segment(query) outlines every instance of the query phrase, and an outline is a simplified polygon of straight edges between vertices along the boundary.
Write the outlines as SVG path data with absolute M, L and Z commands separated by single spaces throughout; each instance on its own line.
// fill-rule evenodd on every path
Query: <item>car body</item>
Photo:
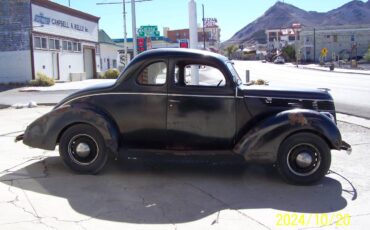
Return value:
M 85 173 L 98 173 L 106 163 L 108 152 L 116 157 L 133 154 L 156 155 L 205 156 L 240 156 L 247 161 L 276 164 L 282 177 L 291 183 L 307 184 L 317 181 L 327 173 L 330 165 L 330 149 L 343 149 L 350 150 L 350 146 L 343 141 L 335 119 L 335 109 L 333 99 L 326 90 L 316 90 L 275 88 L 268 86 L 249 86 L 243 85 L 230 60 L 223 56 L 211 52 L 188 49 L 158 49 L 144 52 L 133 59 L 128 65 L 115 83 L 106 83 L 82 90 L 64 99 L 51 111 L 30 124 L 23 135 L 16 138 L 29 146 L 53 151 L 58 143 L 60 154 L 66 164 L 75 171 Z
M 280 56 L 276 57 L 276 59 L 274 61 L 275 64 L 284 64 L 285 63 L 285 59 L 281 56 Z

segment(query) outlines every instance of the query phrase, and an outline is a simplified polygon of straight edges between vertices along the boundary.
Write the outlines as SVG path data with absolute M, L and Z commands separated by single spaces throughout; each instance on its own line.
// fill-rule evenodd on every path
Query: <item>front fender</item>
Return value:
M 289 136 L 295 133 L 302 132 L 309 132 L 317 134 L 325 140 L 331 149 L 340 149 L 342 142 L 340 131 L 334 122 L 327 116 L 312 110 L 294 109 L 292 110 L 284 111 L 268 118 L 257 124 L 248 131 L 237 143 L 234 148 L 235 153 L 243 155 L 247 161 L 275 162 L 277 158 L 277 154 L 281 143 Z
M 88 104 L 80 104 L 76 103 L 76 104 L 59 107 L 39 118 L 28 126 L 24 135 L 23 143 L 29 146 L 49 150 L 54 150 L 60 136 L 65 129 L 74 124 L 81 123 L 89 124 L 97 129 L 101 134 L 105 142 L 106 146 L 112 153 L 116 154 L 118 150 L 119 131 L 116 124 L 113 121 L 105 112 L 100 109 Z

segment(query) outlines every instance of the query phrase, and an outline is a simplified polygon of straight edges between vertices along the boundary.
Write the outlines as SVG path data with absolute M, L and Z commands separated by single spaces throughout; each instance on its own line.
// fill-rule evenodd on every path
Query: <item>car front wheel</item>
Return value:
M 296 134 L 289 137 L 282 143 L 279 149 L 277 163 L 277 168 L 280 174 L 288 183 L 306 185 L 316 182 L 323 178 L 327 173 L 330 167 L 331 161 L 331 156 L 330 149 L 326 142 L 320 137 L 316 135 L 308 133 L 299 133 L 301 134 Z
M 65 131 L 63 133 L 60 139 L 59 144 L 59 152 L 65 164 L 70 168 L 75 171 L 80 173 L 95 174 L 101 171 L 106 164 L 108 158 L 107 154 L 105 150 L 105 144 L 103 139 L 99 131 L 95 128 L 89 125 L 83 124 L 78 124 L 70 127 Z

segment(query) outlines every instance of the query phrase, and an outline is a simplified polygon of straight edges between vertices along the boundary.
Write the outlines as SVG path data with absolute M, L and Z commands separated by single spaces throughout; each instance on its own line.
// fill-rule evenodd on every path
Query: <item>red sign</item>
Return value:
M 188 46 L 188 42 L 186 41 L 180 41 L 180 48 L 190 48 Z

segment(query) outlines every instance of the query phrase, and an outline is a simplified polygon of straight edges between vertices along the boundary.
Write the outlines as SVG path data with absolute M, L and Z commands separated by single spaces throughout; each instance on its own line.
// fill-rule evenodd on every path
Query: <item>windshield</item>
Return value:
M 227 62 L 227 64 L 226 62 L 227 66 L 233 77 L 233 80 L 238 86 L 242 84 L 242 81 L 234 67 L 234 64 L 231 62 Z

